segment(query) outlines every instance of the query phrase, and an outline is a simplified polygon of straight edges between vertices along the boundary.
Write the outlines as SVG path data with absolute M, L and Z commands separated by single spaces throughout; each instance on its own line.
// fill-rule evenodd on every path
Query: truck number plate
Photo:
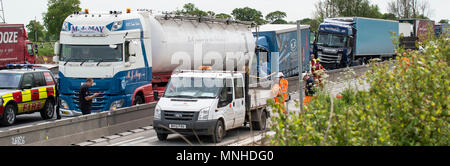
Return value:
M 180 124 L 169 124 L 169 128 L 176 129 L 186 129 L 186 125 Z

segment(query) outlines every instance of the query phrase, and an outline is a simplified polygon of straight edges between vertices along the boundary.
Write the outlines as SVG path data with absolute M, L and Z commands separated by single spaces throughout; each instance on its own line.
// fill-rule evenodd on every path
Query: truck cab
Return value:
M 330 64 L 336 64 L 342 66 L 349 66 L 352 61 L 352 56 L 354 45 L 354 37 L 353 33 L 354 29 L 352 28 L 351 23 L 346 24 L 342 24 L 342 22 L 325 21 L 325 23 L 322 23 L 319 27 L 314 47 L 314 54 L 318 56 L 315 56 L 321 59 L 321 63 Z
M 168 134 L 178 133 L 188 135 L 208 135 L 212 137 L 213 142 L 220 142 L 228 129 L 229 130 L 240 127 L 246 122 L 246 108 L 245 83 L 244 74 L 233 72 L 211 71 L 186 71 L 173 74 L 164 94 L 156 106 L 154 120 L 154 128 L 157 133 L 158 139 L 162 141 L 167 139 Z

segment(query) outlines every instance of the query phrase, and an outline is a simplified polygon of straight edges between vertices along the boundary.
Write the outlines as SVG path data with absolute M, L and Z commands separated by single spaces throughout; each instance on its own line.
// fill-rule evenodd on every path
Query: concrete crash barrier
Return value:
M 148 104 L 99 113 L 60 120 L 44 122 L 39 124 L 17 128 L 2 132 L 0 132 L 0 145 L 5 146 L 18 146 L 22 145 L 29 146 L 66 146 L 89 140 L 96 139 L 101 137 L 123 132 L 147 126 L 152 125 L 154 110 L 156 103 Z

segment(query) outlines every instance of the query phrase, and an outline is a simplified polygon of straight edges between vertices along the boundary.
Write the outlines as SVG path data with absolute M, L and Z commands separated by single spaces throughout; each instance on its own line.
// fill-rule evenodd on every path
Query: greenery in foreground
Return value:
M 435 38 L 423 43 L 423 53 L 416 51 L 407 51 L 406 55 L 397 57 L 396 60 L 383 64 L 372 64 L 365 76 L 371 87 L 368 91 L 356 91 L 348 89 L 343 92 L 341 99 L 335 98 L 324 92 L 318 93 L 313 101 L 305 107 L 305 111 L 301 113 L 291 113 L 287 115 L 282 114 L 278 104 L 270 104 L 279 116 L 272 119 L 273 125 L 271 129 L 277 133 L 271 140 L 271 145 L 282 146 L 315 146 L 319 145 L 332 146 L 338 145 L 375 146 L 385 145 L 392 146 L 400 146 L 409 145 L 413 146 L 434 145 L 449 146 L 449 97 L 450 93 L 449 40 L 444 37 L 437 39 Z M 404 52 L 400 48 L 398 52 Z

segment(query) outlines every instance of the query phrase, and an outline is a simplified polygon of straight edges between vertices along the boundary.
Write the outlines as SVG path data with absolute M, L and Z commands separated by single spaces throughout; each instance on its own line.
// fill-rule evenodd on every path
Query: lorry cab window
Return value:
M 62 45 L 62 51 L 60 59 L 61 61 L 84 62 L 122 62 L 123 60 L 123 44 L 116 44 L 114 47 L 110 45 Z
M 33 50 L 33 44 L 29 43 L 31 44 L 27 44 L 27 51 L 30 56 L 33 56 L 34 55 Z
M 130 41 L 126 41 L 125 44 L 124 54 L 125 56 L 125 62 L 129 62 L 129 58 L 130 56 L 129 51 L 130 47 L 129 49 Z
M 319 36 L 317 44 L 320 45 L 331 47 L 345 47 L 347 43 L 347 37 L 343 35 L 338 34 L 334 34 L 320 33 Z

